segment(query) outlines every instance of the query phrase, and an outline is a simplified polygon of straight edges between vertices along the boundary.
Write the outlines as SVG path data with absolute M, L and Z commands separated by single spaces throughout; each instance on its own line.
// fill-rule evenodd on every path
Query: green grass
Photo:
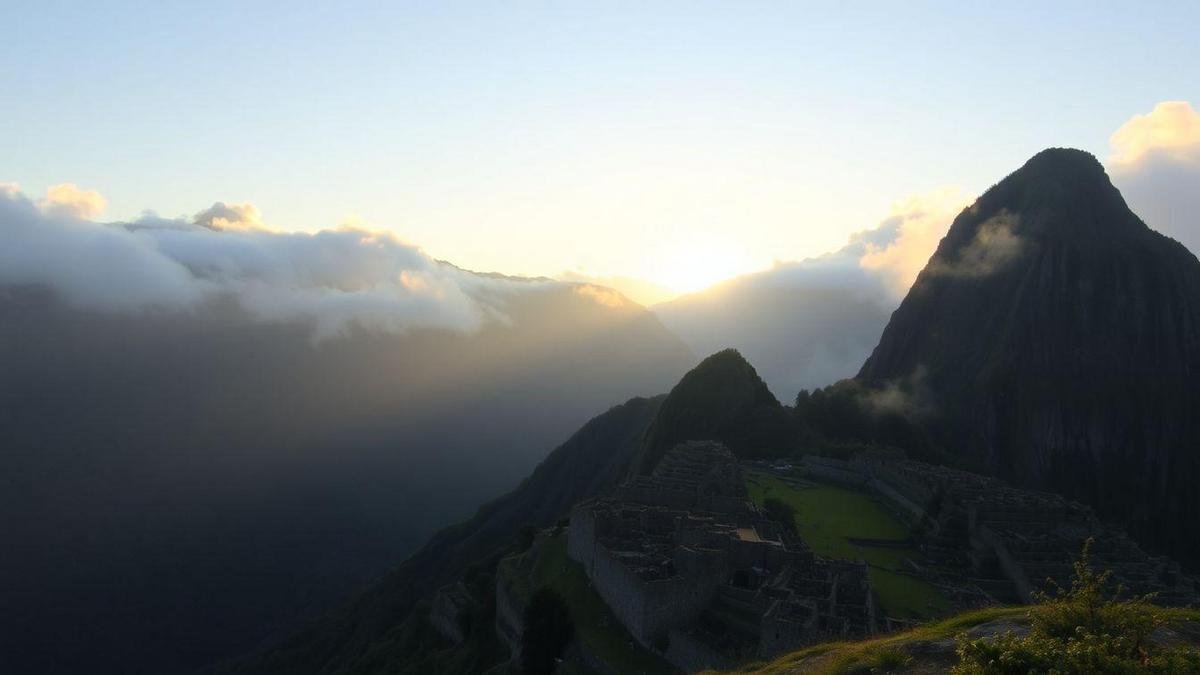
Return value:
M 569 606 L 577 635 L 595 655 L 616 672 L 653 674 L 677 672 L 669 664 L 637 643 L 590 585 L 582 567 L 567 556 L 565 532 L 547 539 L 530 552 L 536 556 L 529 585 L 531 589 L 549 587 L 563 596 Z
M 908 648 L 918 643 L 950 639 L 975 626 L 1006 618 L 1015 623 L 1027 623 L 1031 607 L 1027 606 L 1012 607 L 991 607 L 966 612 L 947 619 L 877 638 L 858 641 L 847 641 L 818 644 L 779 657 L 769 663 L 743 667 L 737 672 L 766 674 L 804 672 L 814 675 L 843 675 L 847 673 L 863 672 L 895 660 L 897 656 L 909 652 Z M 1169 608 L 1162 610 L 1171 623 L 1200 622 L 1200 611 L 1192 609 Z
M 818 675 L 838 675 L 866 670 L 879 665 L 881 661 L 892 661 L 898 653 L 904 653 L 907 647 L 915 643 L 954 638 L 959 633 L 974 626 L 1000 619 L 1022 620 L 1027 616 L 1028 607 L 991 607 L 964 613 L 948 619 L 878 638 L 856 641 L 846 641 L 818 644 L 782 656 L 767 664 L 747 668 L 737 672 L 770 673 L 798 672 L 799 667 L 803 672 Z
M 950 608 L 949 603 L 933 586 L 904 573 L 904 558 L 920 561 L 922 556 L 915 549 L 862 546 L 852 543 L 850 539 L 906 540 L 910 535 L 909 529 L 864 493 L 849 489 L 803 481 L 800 488 L 794 488 L 776 476 L 760 472 L 747 472 L 746 483 L 752 499 L 760 506 L 768 496 L 780 499 L 795 508 L 797 526 L 801 536 L 813 551 L 822 556 L 851 560 L 863 560 L 870 565 L 869 576 L 882 610 L 889 616 L 900 618 L 925 619 L 946 615 Z

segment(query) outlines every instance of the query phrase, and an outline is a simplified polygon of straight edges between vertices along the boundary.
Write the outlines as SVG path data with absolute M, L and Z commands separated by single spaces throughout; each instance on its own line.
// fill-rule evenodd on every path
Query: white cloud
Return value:
M 84 190 L 71 182 L 50 186 L 47 190 L 46 196 L 40 203 L 41 208 L 46 212 L 74 218 L 87 219 L 97 218 L 103 212 L 107 205 L 107 201 L 97 190 Z
M 960 188 L 944 187 L 927 193 L 912 196 L 895 204 L 891 215 L 876 229 L 855 235 L 864 248 L 858 262 L 862 268 L 879 275 L 896 297 L 902 297 L 928 262 L 941 239 L 945 235 L 954 219 L 971 200 Z
M 349 226 L 310 234 L 276 232 L 265 230 L 254 206 L 215 204 L 191 221 L 162 219 L 150 213 L 132 223 L 100 223 L 85 217 L 96 200 L 73 198 L 87 191 L 63 190 L 37 205 L 13 187 L 0 192 L 0 284 L 48 286 L 74 306 L 105 311 L 133 312 L 148 308 L 183 309 L 224 296 L 234 297 L 247 312 L 266 320 L 305 320 L 313 322 L 318 338 L 334 335 L 353 325 L 382 330 L 403 331 L 418 327 L 470 331 L 492 318 L 502 321 L 506 298 L 530 284 L 507 278 L 476 275 L 433 260 L 419 249 L 385 233 Z
M 1200 157 L 1200 115 L 1187 101 L 1165 101 L 1157 104 L 1149 114 L 1135 115 L 1114 132 L 1110 138 L 1112 150 L 1110 162 L 1116 170 L 1141 161 L 1151 154 L 1166 155 L 1185 162 L 1196 162 Z
M 222 231 L 231 230 L 268 230 L 258 210 L 253 204 L 245 203 L 236 203 L 228 204 L 221 202 L 215 202 L 212 206 L 195 215 L 193 219 L 194 223 L 210 229 Z
M 1133 117 L 1113 133 L 1110 142 L 1112 149 L 1109 165 L 1114 183 L 1122 192 L 1132 209 L 1153 228 L 1178 240 L 1195 253 L 1200 252 L 1200 114 L 1188 102 L 1170 101 L 1157 104 L 1150 113 Z

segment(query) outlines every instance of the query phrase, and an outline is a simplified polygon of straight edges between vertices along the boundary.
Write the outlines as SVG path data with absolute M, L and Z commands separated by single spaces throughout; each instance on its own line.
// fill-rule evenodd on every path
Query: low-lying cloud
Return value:
M 491 318 L 503 321 L 504 298 L 513 291 L 542 283 L 472 274 L 435 260 L 390 234 L 346 226 L 312 234 L 271 231 L 251 204 L 214 204 L 190 221 L 146 215 L 132 223 L 102 223 L 91 219 L 103 211 L 104 199 L 99 193 L 67 184 L 51 188 L 45 199 L 34 201 L 9 184 L 0 191 L 0 284 L 45 286 L 78 308 L 114 312 L 132 312 L 153 309 L 185 310 L 220 298 L 233 298 L 250 314 L 265 320 L 312 321 L 318 339 L 355 327 L 403 332 L 414 327 L 472 331 Z
M 973 238 L 958 254 L 957 259 L 950 261 L 937 260 L 931 263 L 929 269 L 931 274 L 965 278 L 976 278 L 988 276 L 1009 264 L 1021 254 L 1024 243 L 1014 231 L 1018 222 L 1018 216 L 1007 212 L 1002 212 L 979 225 Z
M 896 204 L 891 215 L 875 229 L 855 235 L 863 250 L 857 262 L 863 269 L 880 276 L 893 296 L 897 298 L 903 297 L 931 257 L 938 244 L 955 218 L 969 202 L 969 198 L 960 188 L 944 187 L 928 193 L 913 196 Z

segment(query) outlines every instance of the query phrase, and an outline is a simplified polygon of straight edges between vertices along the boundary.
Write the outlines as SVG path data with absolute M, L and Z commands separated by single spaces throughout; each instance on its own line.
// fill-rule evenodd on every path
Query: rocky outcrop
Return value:
M 1102 516 L 1120 521 L 1145 544 L 1194 565 L 1200 558 L 1200 415 L 1200 262 L 1178 242 L 1150 230 L 1128 207 L 1095 158 L 1080 150 L 1049 149 L 985 193 L 956 220 L 886 328 L 880 342 L 857 377 L 863 383 L 905 393 L 909 399 L 890 401 L 919 412 L 934 439 L 966 463 L 1028 487 L 1054 490 L 1092 505 Z

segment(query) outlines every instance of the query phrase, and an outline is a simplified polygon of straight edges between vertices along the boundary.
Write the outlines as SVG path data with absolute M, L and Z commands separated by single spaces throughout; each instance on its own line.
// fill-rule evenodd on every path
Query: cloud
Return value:
M 1183 101 L 1165 101 L 1157 104 L 1149 114 L 1135 115 L 1114 132 L 1110 138 L 1112 150 L 1110 161 L 1114 168 L 1119 169 L 1139 162 L 1151 154 L 1172 157 L 1180 161 L 1193 162 L 1198 160 L 1197 151 L 1200 146 L 1200 114 L 1192 108 L 1190 103 Z
M 573 293 L 578 296 L 589 299 L 600 305 L 613 309 L 627 308 L 631 304 L 628 299 L 619 292 L 607 287 L 588 284 L 580 284 L 573 287 Z
M 1110 139 L 1112 150 L 1109 160 L 1109 167 L 1114 183 L 1122 192 L 1132 209 L 1153 228 L 1180 241 L 1194 253 L 1200 252 L 1200 114 L 1186 101 L 1169 101 L 1158 103 L 1150 113 L 1134 116 L 1113 133 Z
M 265 320 L 312 322 L 317 338 L 330 337 L 354 326 L 391 331 L 432 328 L 471 332 L 492 318 L 503 322 L 506 302 L 516 292 L 530 288 L 529 283 L 509 278 L 473 274 L 434 260 L 419 249 L 387 233 L 346 226 L 312 234 L 277 232 L 264 229 L 256 208 L 245 204 L 216 204 L 189 221 L 164 219 L 149 212 L 132 223 L 99 223 L 84 216 L 96 203 L 85 190 L 64 189 L 36 204 L 11 185 L 0 192 L 0 284 L 49 287 L 73 306 L 100 311 L 133 312 L 154 308 L 182 311 L 222 297 L 235 299 L 250 315 Z
M 990 275 L 1018 257 L 1023 249 L 1023 242 L 1014 232 L 1018 223 L 1018 216 L 1004 211 L 980 224 L 972 240 L 960 251 L 955 261 L 935 261 L 929 268 L 932 274 L 961 277 L 981 277 Z
M 254 205 L 247 203 L 240 203 L 226 204 L 222 202 L 215 202 L 211 207 L 194 215 L 193 223 L 209 229 L 221 231 L 232 230 L 265 230 L 269 229 L 263 222 L 258 210 Z
M 863 248 L 858 262 L 861 267 L 881 277 L 895 297 L 903 297 L 931 257 L 941 239 L 947 232 L 953 220 L 969 202 L 969 198 L 960 188 L 944 187 L 927 193 L 912 196 L 895 204 L 891 215 L 876 228 L 855 235 L 855 242 Z
M 555 277 L 563 281 L 586 284 L 612 289 L 637 303 L 647 307 L 676 297 L 680 294 L 661 285 L 642 279 L 624 276 L 593 276 L 577 270 L 569 270 L 561 273 Z
M 876 415 L 898 415 L 909 418 L 927 417 L 936 410 L 935 397 L 927 383 L 928 371 L 924 365 L 918 365 L 908 376 L 895 380 L 890 380 L 881 388 L 868 390 L 861 399 L 862 403 Z
M 47 212 L 69 217 L 84 219 L 91 219 L 100 215 L 107 206 L 107 201 L 97 190 L 85 190 L 72 183 L 64 183 L 51 186 L 47 189 L 46 196 L 40 203 L 41 208 Z

